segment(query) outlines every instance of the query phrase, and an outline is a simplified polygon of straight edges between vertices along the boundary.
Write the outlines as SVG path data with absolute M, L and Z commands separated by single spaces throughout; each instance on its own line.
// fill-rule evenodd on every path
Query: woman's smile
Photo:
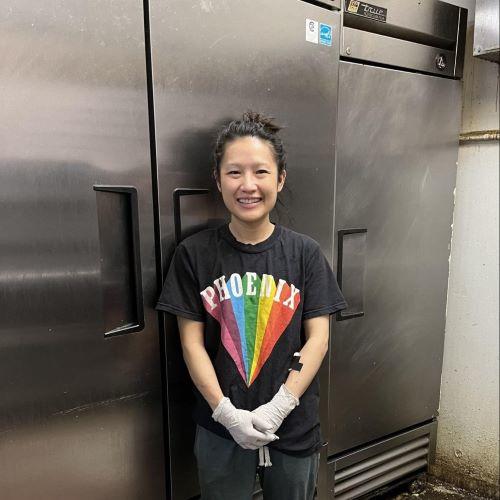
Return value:
M 243 198 L 237 198 L 237 201 L 248 208 L 253 208 L 258 203 L 262 201 L 262 198 L 258 197 L 245 197 Z

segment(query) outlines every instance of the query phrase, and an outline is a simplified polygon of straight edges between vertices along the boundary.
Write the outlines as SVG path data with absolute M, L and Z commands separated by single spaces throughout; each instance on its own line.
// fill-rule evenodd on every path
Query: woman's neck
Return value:
M 249 223 L 236 219 L 232 217 L 229 227 L 231 233 L 240 243 L 249 244 L 256 244 L 266 240 L 266 239 L 270 237 L 273 232 L 275 227 L 268 218 L 262 221 Z

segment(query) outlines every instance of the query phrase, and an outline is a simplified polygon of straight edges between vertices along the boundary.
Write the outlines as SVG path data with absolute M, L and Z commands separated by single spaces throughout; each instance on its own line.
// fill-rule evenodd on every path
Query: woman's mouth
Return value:
M 256 204 L 263 200 L 259 197 L 246 197 L 244 198 L 237 198 L 238 203 L 239 203 L 246 206 L 251 206 Z

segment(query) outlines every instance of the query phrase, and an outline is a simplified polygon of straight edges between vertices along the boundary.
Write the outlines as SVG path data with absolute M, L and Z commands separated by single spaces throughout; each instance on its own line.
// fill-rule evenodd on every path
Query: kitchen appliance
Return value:
M 151 61 L 158 184 L 159 227 L 164 274 L 175 243 L 175 231 L 184 235 L 203 226 L 222 223 L 225 216 L 211 172 L 211 147 L 219 125 L 240 115 L 247 109 L 259 110 L 275 117 L 284 126 L 283 137 L 288 153 L 288 178 L 293 179 L 287 186 L 280 206 L 274 218 L 284 224 L 309 234 L 319 242 L 331 261 L 333 254 L 333 214 L 334 209 L 336 109 L 341 12 L 296 0 L 241 0 L 229 2 L 200 2 L 192 5 L 183 0 L 169 1 L 155 0 L 150 2 Z M 196 468 L 192 451 L 195 426 L 190 424 L 192 401 L 189 378 L 183 362 L 174 318 L 167 315 L 165 332 L 167 368 L 170 468 L 172 498 L 188 498 L 198 493 Z M 329 35 L 320 39 L 320 24 Z M 177 188 L 183 188 L 182 195 L 175 195 Z M 192 190 L 207 189 L 207 193 Z M 326 413 L 326 395 L 323 404 Z M 179 216 L 174 217 L 176 206 Z
M 444 338 L 447 288 L 460 122 L 461 84 L 466 17 L 464 9 L 440 2 L 378 2 L 376 8 L 362 2 L 345 1 L 340 53 L 335 204 L 335 266 L 350 308 L 338 315 L 333 331 L 330 359 L 330 386 L 327 490 L 337 499 L 355 498 L 426 468 L 434 456 Z
M 0 496 L 2 500 L 109 499 L 163 498 L 165 494 L 161 370 L 158 318 L 153 308 L 157 295 L 147 88 L 143 8 L 139 1 L 81 3 L 77 0 L 44 0 L 39 2 L 20 1 L 0 3 L 2 50 L 0 106 L 0 228 Z

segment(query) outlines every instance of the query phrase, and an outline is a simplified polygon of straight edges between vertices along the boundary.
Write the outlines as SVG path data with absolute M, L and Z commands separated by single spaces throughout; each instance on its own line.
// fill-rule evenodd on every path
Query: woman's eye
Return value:
M 231 171 L 229 171 L 228 174 L 229 175 L 235 176 L 233 175 L 239 175 L 239 171 L 233 170 Z
M 263 169 L 259 169 L 257 172 L 257 174 L 267 174 L 270 172 L 267 170 Z

